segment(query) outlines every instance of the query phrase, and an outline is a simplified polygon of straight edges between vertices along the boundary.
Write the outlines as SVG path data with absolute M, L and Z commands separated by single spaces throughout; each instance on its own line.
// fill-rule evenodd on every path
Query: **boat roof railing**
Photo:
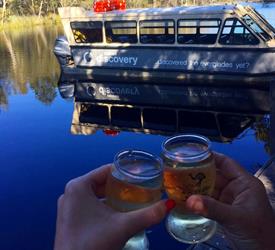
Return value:
M 232 13 L 236 7 L 235 5 L 218 5 L 214 6 L 190 6 L 186 7 L 186 6 L 163 8 L 154 8 L 134 9 L 125 10 L 124 15 L 130 14 L 157 14 L 170 15 L 177 14 L 175 15 L 188 14 L 199 14 L 226 13 L 224 12 Z M 123 11 L 115 11 L 114 14 L 117 13 L 123 13 Z

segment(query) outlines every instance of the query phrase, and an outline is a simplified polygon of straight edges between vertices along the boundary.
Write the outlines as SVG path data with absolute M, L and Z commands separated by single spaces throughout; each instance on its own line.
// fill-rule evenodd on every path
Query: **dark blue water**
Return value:
M 160 154 L 160 146 L 165 137 L 156 135 L 146 135 L 127 132 L 122 132 L 116 137 L 107 136 L 101 132 L 88 136 L 77 136 L 71 135 L 70 130 L 73 108 L 73 103 L 66 102 L 57 95 L 52 105 L 45 105 L 38 100 L 30 89 L 27 95 L 9 95 L 9 106 L 7 111 L 2 111 L 0 117 L 1 122 L 0 139 L 0 154 L 1 166 L 0 171 L 1 181 L 0 187 L 1 221 L 2 229 L 0 233 L 1 249 L 11 250 L 22 249 L 51 249 L 53 243 L 56 211 L 56 201 L 59 195 L 63 192 L 65 184 L 71 179 L 83 174 L 101 165 L 112 161 L 115 153 L 123 149 L 134 148 L 146 150 L 156 154 Z M 268 158 L 263 143 L 256 140 L 253 129 L 249 129 L 243 138 L 235 140 L 231 143 L 226 144 L 218 143 L 213 143 L 213 149 L 231 156 L 239 161 L 251 171 L 255 171 L 259 164 L 263 164 Z M 173 240 L 165 233 L 164 225 L 155 228 L 149 236 L 152 238 L 151 243 L 152 249 L 168 249 L 164 244 L 169 244 L 172 249 L 182 249 L 182 245 Z
M 69 180 L 107 163 L 112 162 L 114 156 L 119 150 L 132 148 L 141 149 L 159 155 L 161 148 L 161 144 L 167 136 L 122 131 L 116 136 L 108 136 L 99 129 L 94 135 L 72 135 L 70 131 L 75 103 L 71 100 L 61 99 L 57 86 L 59 75 L 59 67 L 52 53 L 52 49 L 55 37 L 63 31 L 53 29 L 37 29 L 27 32 L 19 32 L 2 34 L 0 38 L 0 88 L 0 212 L 0 249 L 7 250 L 41 250 L 52 249 L 54 240 L 57 198 L 63 193 L 64 187 Z M 237 160 L 249 171 L 253 174 L 268 158 L 269 146 L 267 142 L 268 117 L 258 114 L 255 119 L 246 129 L 240 129 L 240 133 L 225 142 L 221 142 L 220 137 L 213 137 L 213 150 L 226 154 Z M 152 250 L 183 249 L 187 246 L 173 240 L 166 232 L 163 223 L 149 231 L 149 237 Z

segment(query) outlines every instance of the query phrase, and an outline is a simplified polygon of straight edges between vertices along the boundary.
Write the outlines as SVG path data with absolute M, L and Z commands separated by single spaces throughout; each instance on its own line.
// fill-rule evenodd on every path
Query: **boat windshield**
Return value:
M 258 35 L 266 41 L 272 39 L 272 37 L 257 24 L 248 14 L 247 14 L 243 16 L 243 21 Z
M 274 37 L 275 35 L 275 28 L 268 22 L 267 21 L 260 13 L 253 8 L 251 6 L 251 10 L 254 14 L 255 15 L 271 30 L 273 34 Z

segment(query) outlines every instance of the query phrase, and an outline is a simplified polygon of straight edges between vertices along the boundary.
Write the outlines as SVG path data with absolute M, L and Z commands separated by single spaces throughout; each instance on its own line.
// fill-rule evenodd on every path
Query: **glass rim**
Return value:
M 199 159 L 199 161 L 206 159 L 209 155 L 211 147 L 211 141 L 206 137 L 202 135 L 198 134 L 180 134 L 182 135 L 178 135 L 170 137 L 163 142 L 161 148 L 162 146 L 162 151 L 164 155 L 168 157 L 169 159 L 184 162 L 193 162 Z M 206 146 L 206 149 L 205 149 L 201 152 L 191 155 L 175 155 L 177 154 L 171 152 L 166 148 L 167 144 L 177 140 L 182 139 L 182 141 L 187 141 L 188 138 L 196 141 Z
M 150 180 L 159 177 L 163 171 L 163 162 L 161 158 L 151 153 L 141 150 L 135 149 L 131 149 L 133 150 L 123 150 L 117 153 L 114 158 L 114 165 L 119 172 L 129 177 L 139 180 Z M 146 158 L 150 158 L 155 162 L 156 162 L 159 167 L 160 168 L 154 168 L 158 171 L 154 174 L 148 175 L 137 174 L 133 173 L 132 172 L 122 168 L 119 163 L 119 159 L 123 156 L 129 154 L 138 155 L 142 155 L 148 157 Z

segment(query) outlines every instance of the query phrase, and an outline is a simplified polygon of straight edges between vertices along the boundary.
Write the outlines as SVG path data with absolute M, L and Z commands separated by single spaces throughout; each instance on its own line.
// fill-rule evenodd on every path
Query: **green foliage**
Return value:
M 56 14 L 49 14 L 48 16 L 44 16 L 40 17 L 36 16 L 19 16 L 15 15 L 9 16 L 4 24 L 0 23 L 0 31 L 4 30 L 15 29 L 23 29 L 27 27 L 29 28 L 32 27 L 42 25 L 50 26 L 51 25 L 61 24 L 60 17 Z

